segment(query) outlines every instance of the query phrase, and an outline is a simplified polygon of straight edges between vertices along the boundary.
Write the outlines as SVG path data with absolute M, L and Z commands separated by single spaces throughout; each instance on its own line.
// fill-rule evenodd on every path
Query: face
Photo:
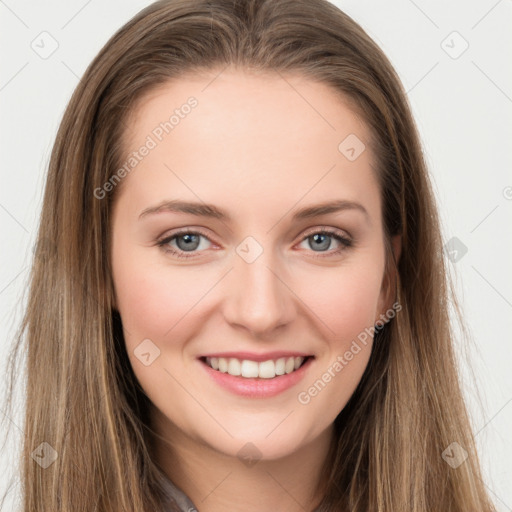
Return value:
M 371 329 L 391 305 L 385 277 L 385 255 L 380 196 L 367 129 L 343 99 L 327 86 L 299 76 L 257 75 L 228 69 L 215 78 L 196 75 L 168 83 L 140 101 L 131 118 L 124 142 L 132 168 L 124 177 L 114 206 L 112 222 L 112 262 L 116 307 L 121 315 L 127 351 L 138 381 L 153 404 L 153 415 L 163 436 L 170 431 L 232 457 L 249 441 L 256 446 L 262 458 L 273 459 L 293 453 L 327 431 L 354 391 L 368 363 L 372 344 Z

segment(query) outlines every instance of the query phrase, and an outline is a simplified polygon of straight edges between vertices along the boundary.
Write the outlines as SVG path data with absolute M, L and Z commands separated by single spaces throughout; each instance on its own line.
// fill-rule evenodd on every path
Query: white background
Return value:
M 388 55 L 403 81 L 418 124 L 442 216 L 445 242 L 456 236 L 468 251 L 455 263 L 447 258 L 454 273 L 473 343 L 469 348 L 477 386 L 465 378 L 465 388 L 487 485 L 499 511 L 512 511 L 512 338 L 512 247 L 510 226 L 512 218 L 512 72 L 512 0 L 450 1 L 435 0 L 341 1 L 334 2 L 362 25 Z M 0 0 L 0 130 L 1 152 L 0 223 L 1 235 L 0 294 L 0 350 L 2 374 L 14 332 L 20 319 L 49 155 L 64 108 L 87 65 L 117 28 L 150 2 L 141 0 L 59 0 L 44 1 Z M 0 496 L 11 483 L 10 501 L 2 510 L 12 511 L 20 488 L 12 472 L 16 458 L 14 443 L 20 437 L 23 421 L 20 408 L 8 419 L 12 435 L 0 455 Z M 44 60 L 31 47 L 47 37 L 45 47 L 51 49 L 49 36 L 39 36 L 45 30 L 59 44 L 55 52 Z M 469 365 L 461 359 L 464 376 L 469 375 Z

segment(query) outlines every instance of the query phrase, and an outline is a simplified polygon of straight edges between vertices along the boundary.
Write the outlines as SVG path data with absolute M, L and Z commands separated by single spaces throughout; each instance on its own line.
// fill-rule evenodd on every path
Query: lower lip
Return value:
M 238 395 L 255 398 L 263 398 L 272 397 L 294 386 L 302 379 L 309 368 L 314 358 L 310 356 L 307 361 L 298 369 L 288 374 L 286 374 L 269 379 L 261 378 L 246 378 L 239 376 L 235 376 L 215 370 L 200 359 L 199 362 L 213 380 L 222 387 Z

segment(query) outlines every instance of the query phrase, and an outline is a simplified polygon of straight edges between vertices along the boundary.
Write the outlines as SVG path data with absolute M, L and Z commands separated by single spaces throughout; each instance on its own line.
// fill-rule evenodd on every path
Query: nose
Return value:
M 286 274 L 277 262 L 276 258 L 272 258 L 271 251 L 264 251 L 256 260 L 250 263 L 235 255 L 234 266 L 225 283 L 227 300 L 224 304 L 224 315 L 227 322 L 233 326 L 247 330 L 252 336 L 263 338 L 272 336 L 279 327 L 283 328 L 292 320 L 294 312 L 294 294 L 287 284 Z

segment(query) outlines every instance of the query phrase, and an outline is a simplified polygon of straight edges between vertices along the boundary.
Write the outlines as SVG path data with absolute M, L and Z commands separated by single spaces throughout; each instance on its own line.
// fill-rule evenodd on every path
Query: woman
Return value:
M 437 212 L 415 126 L 401 84 L 386 57 L 359 26 L 337 8 L 323 0 L 171 1 L 154 2 L 118 31 L 91 64 L 70 101 L 59 130 L 50 163 L 28 304 L 18 347 L 28 344 L 28 380 L 23 469 L 24 511 L 269 510 L 366 511 L 490 511 L 456 370 L 448 314 L 449 298 Z

